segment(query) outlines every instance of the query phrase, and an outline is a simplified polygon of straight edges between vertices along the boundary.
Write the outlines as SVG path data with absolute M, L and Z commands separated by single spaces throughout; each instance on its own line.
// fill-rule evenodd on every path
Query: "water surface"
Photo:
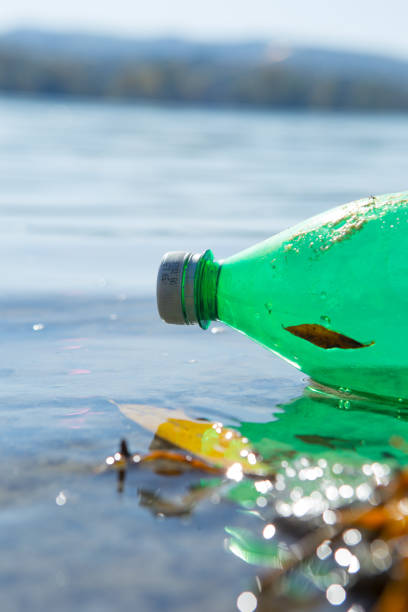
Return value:
M 177 500 L 204 475 L 169 478 L 133 471 L 127 477 L 123 494 L 118 494 L 116 472 L 94 473 L 125 436 L 132 451 L 147 452 L 153 435 L 125 417 L 111 401 L 182 409 L 188 416 L 222 422 L 245 433 L 280 471 L 318 465 L 323 472 L 299 500 L 317 491 L 327 506 L 358 500 L 358 486 L 374 479 L 364 466 L 385 460 L 405 464 L 405 453 L 388 444 L 393 433 L 405 434 L 405 410 L 370 405 L 370 409 L 346 398 L 341 404 L 304 395 L 306 381 L 297 371 L 237 333 L 216 325 L 215 332 L 167 326 L 158 320 L 154 299 L 156 269 L 162 253 L 170 249 L 212 250 L 220 259 L 307 217 L 341 203 L 367 195 L 406 189 L 408 119 L 401 116 L 327 115 L 301 113 L 260 113 L 2 98 L 0 102 L 0 244 L 2 265 L 0 311 L 2 354 L 0 362 L 3 472 L 0 478 L 1 611 L 58 609 L 106 612 L 119 609 L 192 611 L 235 610 L 239 594 L 253 587 L 263 564 L 238 552 L 237 533 L 254 533 L 261 537 L 263 526 L 293 502 L 291 483 L 270 493 L 265 508 L 242 483 L 203 498 L 189 515 L 165 518 L 144 504 L 147 492 Z M 348 466 L 346 474 L 331 471 L 339 452 Z M 330 485 L 338 489 L 336 494 L 324 495 Z M 320 514 L 323 506 L 308 508 Z M 349 609 L 348 599 L 339 609 Z

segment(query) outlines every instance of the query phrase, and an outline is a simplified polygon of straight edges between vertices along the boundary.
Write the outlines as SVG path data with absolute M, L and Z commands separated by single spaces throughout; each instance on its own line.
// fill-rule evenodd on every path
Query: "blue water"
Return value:
M 407 189 L 408 118 L 402 116 L 243 112 L 2 98 L 0 102 L 0 256 L 2 264 L 0 309 L 1 355 L 0 367 L 2 428 L 0 492 L 0 583 L 2 612 L 57 610 L 108 612 L 119 609 L 189 611 L 236 610 L 238 594 L 252 587 L 257 569 L 230 553 L 225 543 L 225 526 L 245 526 L 247 518 L 239 507 L 222 498 L 204 500 L 185 518 L 158 518 L 141 505 L 141 488 L 175 494 L 175 480 L 130 474 L 123 493 L 118 494 L 115 473 L 95 474 L 97 469 L 125 436 L 131 449 L 147 452 L 153 435 L 125 418 L 111 401 L 182 409 L 190 416 L 219 420 L 238 427 L 242 422 L 265 423 L 274 419 L 292 399 L 301 396 L 306 383 L 302 375 L 242 336 L 223 328 L 224 334 L 167 326 L 158 320 L 154 298 L 156 269 L 164 251 L 175 249 L 199 251 L 210 247 L 220 259 L 311 215 L 338 204 L 372 194 Z

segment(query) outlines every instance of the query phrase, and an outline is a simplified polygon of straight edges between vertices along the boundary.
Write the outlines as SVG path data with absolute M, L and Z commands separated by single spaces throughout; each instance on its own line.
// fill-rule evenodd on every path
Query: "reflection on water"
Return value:
M 225 548 L 233 555 L 256 568 L 256 577 L 251 590 L 243 590 L 236 603 L 238 610 L 323 610 L 344 605 L 346 610 L 387 610 L 390 600 L 399 605 L 401 587 L 408 589 L 408 575 L 403 570 L 408 559 L 408 472 L 399 470 L 408 463 L 408 423 L 405 417 L 406 406 L 376 398 L 359 397 L 348 393 L 336 394 L 313 384 L 301 396 L 283 407 L 278 419 L 267 423 L 244 422 L 238 429 L 246 448 L 253 448 L 258 461 L 268 468 L 263 474 L 247 471 L 245 463 L 247 453 L 241 454 L 241 477 L 236 480 L 230 476 L 224 460 L 230 451 L 224 435 L 231 430 L 220 423 L 189 420 L 178 411 L 165 411 L 149 407 L 130 404 L 118 407 L 131 419 L 153 431 L 152 422 L 158 426 L 148 453 L 131 455 L 123 442 L 120 451 L 107 458 L 106 465 L 119 471 L 119 491 L 123 490 L 126 471 L 137 469 L 132 483 L 137 485 L 139 504 L 160 517 L 185 516 L 195 511 L 199 503 L 233 500 L 244 519 L 244 526 L 225 525 Z M 208 447 L 207 432 L 212 432 L 212 445 Z M 396 582 L 393 573 L 402 573 Z M 192 446 L 199 458 L 191 454 Z M 218 441 L 222 444 L 216 454 Z
M 284 411 L 277 420 L 267 424 L 249 423 L 242 423 L 241 429 L 251 440 L 266 460 L 272 453 L 271 438 L 275 443 L 287 445 L 293 452 L 320 455 L 323 451 L 326 458 L 340 456 L 342 460 L 393 461 L 400 465 L 406 465 L 408 456 L 399 446 L 397 437 L 408 439 L 408 405 L 404 402 L 389 400 L 375 396 L 357 396 L 347 392 L 331 393 L 329 389 L 311 383 L 302 396 L 283 407 Z

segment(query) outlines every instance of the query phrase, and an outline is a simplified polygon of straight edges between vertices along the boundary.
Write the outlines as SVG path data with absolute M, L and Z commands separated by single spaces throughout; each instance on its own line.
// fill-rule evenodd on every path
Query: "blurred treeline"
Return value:
M 32 49 L 27 45 L 6 44 L 0 44 L 0 90 L 4 92 L 35 93 L 49 95 L 87 96 L 116 99 L 233 105 L 246 105 L 274 108 L 306 108 L 346 110 L 408 110 L 407 64 L 384 59 L 380 70 L 376 73 L 374 60 L 362 61 L 363 56 L 358 55 L 359 68 L 347 67 L 347 56 L 339 68 L 339 58 L 330 62 L 330 53 L 322 62 L 322 54 L 309 61 L 265 61 L 264 56 L 246 58 L 241 55 L 236 61 L 231 61 L 231 55 L 182 53 L 166 54 L 147 54 L 117 53 L 108 54 L 52 52 L 52 48 Z M 387 70 L 387 61 L 391 62 L 392 70 Z

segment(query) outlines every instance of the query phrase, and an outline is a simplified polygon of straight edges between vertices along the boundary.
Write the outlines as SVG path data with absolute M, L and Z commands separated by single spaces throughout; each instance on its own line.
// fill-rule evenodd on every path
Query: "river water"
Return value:
M 367 433 L 364 405 L 348 400 L 336 406 L 305 394 L 306 381 L 300 373 L 235 332 L 217 325 L 207 334 L 198 329 L 165 326 L 157 317 L 154 297 L 156 270 L 163 252 L 178 249 L 200 251 L 209 248 L 221 259 L 313 214 L 363 196 L 407 189 L 408 118 L 404 116 L 258 112 L 4 98 L 0 100 L 0 256 L 2 261 L 0 315 L 2 349 L 0 366 L 2 430 L 0 492 L 0 583 L 2 612 L 51 609 L 104 612 L 129 608 L 146 611 L 251 611 L 251 600 L 239 595 L 254 591 L 262 563 L 248 554 L 253 548 L 242 535 L 252 533 L 278 513 L 288 517 L 288 499 L 254 501 L 243 492 L 220 491 L 199 501 L 190 512 L 170 517 L 151 498 L 181 499 L 198 478 L 191 474 L 182 480 L 134 471 L 127 476 L 123 493 L 118 493 L 116 472 L 96 473 L 125 437 L 131 450 L 147 453 L 153 434 L 126 417 L 117 407 L 126 404 L 186 412 L 189 417 L 219 421 L 244 432 L 263 454 L 277 460 L 271 444 L 286 454 L 281 469 L 288 470 L 287 456 L 301 469 L 320 459 L 321 492 L 306 499 L 321 500 L 329 486 L 334 487 L 324 503 L 365 499 L 360 485 L 367 485 L 395 433 L 405 433 L 405 415 L 377 404 L 369 406 L 373 434 Z M 334 471 L 338 482 L 333 484 L 324 471 L 337 464 L 340 451 L 349 465 L 347 475 Z M 325 597 L 319 611 L 332 608 Z M 385 479 L 390 468 L 382 468 L 380 476 Z M 348 599 L 338 609 L 349 610 Z M 405 463 L 402 451 L 396 460 Z

